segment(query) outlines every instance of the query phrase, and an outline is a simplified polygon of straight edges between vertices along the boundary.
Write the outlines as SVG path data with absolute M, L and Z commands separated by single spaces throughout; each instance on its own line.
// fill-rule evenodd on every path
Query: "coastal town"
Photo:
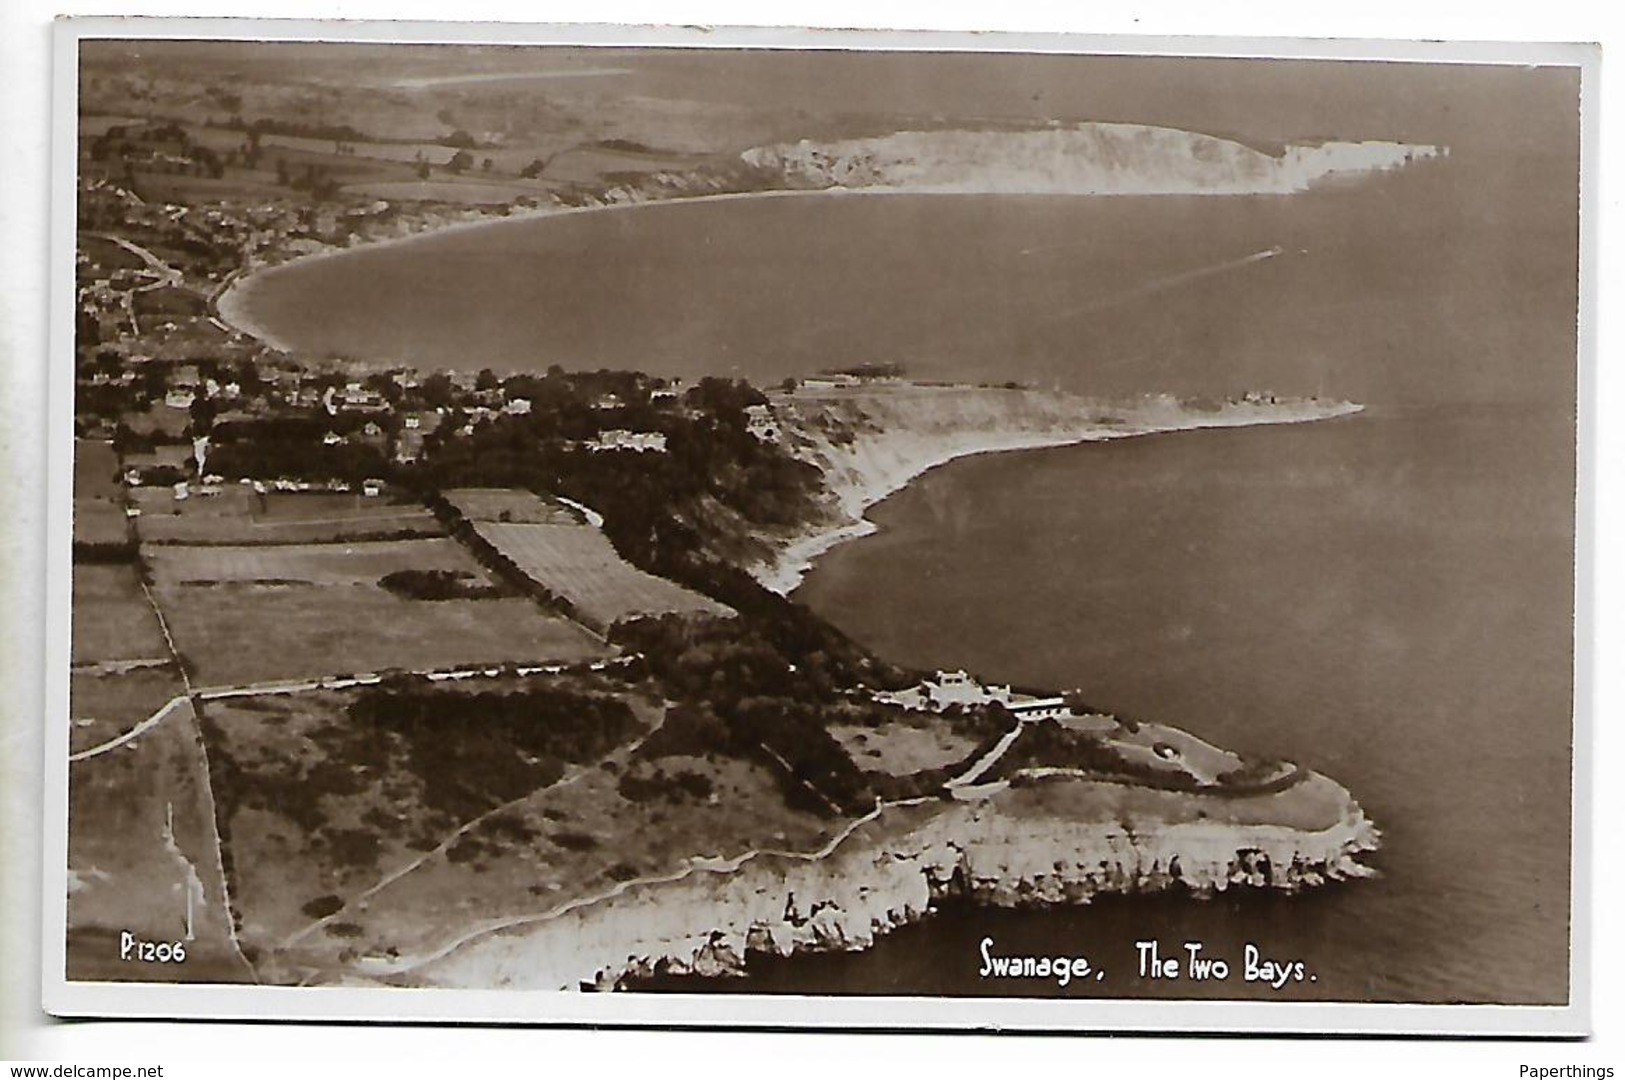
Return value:
M 250 114 L 249 91 L 147 80 L 145 114 L 87 110 L 81 128 L 75 340 L 69 973 L 79 979 L 615 989 L 658 974 L 739 974 L 751 953 L 863 947 L 951 896 L 998 904 L 1083 902 L 1098 892 L 1306 887 L 1362 875 L 1377 832 L 1341 785 L 1290 762 L 1233 754 L 1170 726 L 1114 715 L 1079 692 L 984 682 L 969 672 L 913 670 L 875 655 L 789 596 L 818 552 L 870 529 L 867 507 L 939 464 L 973 454 L 1207 427 L 1326 420 L 1359 407 L 1243 389 L 1224 399 L 1104 402 L 1017 385 L 916 382 L 887 362 L 825 366 L 762 388 L 739 379 L 580 369 L 570 356 L 501 372 L 451 356 L 435 367 L 285 349 L 233 304 L 234 290 L 263 269 L 461 225 L 784 183 L 759 157 L 654 148 L 624 127 L 572 132 L 562 145 L 523 143 L 450 108 L 431 111 L 435 133 L 387 137 L 340 120 Z M 136 911 L 144 941 L 183 945 L 186 963 L 130 964 L 117 936 Z M 851 890 L 821 900 L 805 878 L 826 863 L 845 866 Z M 132 92 L 129 80 L 86 71 L 90 102 Z

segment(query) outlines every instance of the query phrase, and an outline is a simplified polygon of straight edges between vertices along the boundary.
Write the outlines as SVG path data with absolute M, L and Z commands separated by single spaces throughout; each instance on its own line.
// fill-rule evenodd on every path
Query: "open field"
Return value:
M 1223 774 L 1242 768 L 1245 763 L 1241 757 L 1232 752 L 1218 748 L 1184 731 L 1153 723 L 1138 723 L 1132 731 L 1119 729 L 1111 734 L 1113 749 L 1125 759 L 1143 767 L 1175 773 L 1181 772 L 1204 784 L 1212 784 Z
M 360 545 L 336 544 L 250 548 L 166 546 L 153 548 L 155 591 L 181 651 L 195 667 L 195 679 L 204 685 L 229 685 L 382 669 L 429 670 L 463 665 L 507 662 L 574 661 L 602 655 L 604 650 L 585 630 L 563 618 L 546 614 L 532 600 L 508 598 L 421 601 L 404 599 L 384 589 L 376 580 L 394 571 L 439 568 L 463 570 L 480 579 L 485 575 L 469 556 L 447 541 L 419 540 Z
M 618 745 L 574 764 L 520 796 L 480 795 L 462 815 L 435 808 L 448 787 L 477 792 L 492 766 L 438 759 L 427 776 L 400 733 L 369 734 L 345 708 L 360 695 L 349 692 L 209 703 L 207 730 L 223 805 L 228 804 L 234 890 L 245 936 L 271 977 L 310 973 L 337 974 L 362 957 L 392 958 L 430 952 L 485 921 L 545 912 L 572 901 L 606 895 L 628 879 L 679 873 L 693 857 L 735 856 L 759 847 L 812 850 L 840 826 L 785 806 L 778 781 L 760 766 L 730 758 L 666 757 L 651 761 L 633 750 L 660 717 L 660 706 L 622 690 L 614 692 L 632 706 L 638 724 Z
M 385 873 L 408 863 L 460 824 L 435 811 L 424 799 L 424 779 L 408 768 L 400 741 L 363 739 L 344 713 L 352 694 L 322 692 L 291 696 L 223 700 L 206 704 L 204 729 L 215 774 L 232 883 L 245 939 L 269 949 L 313 920 L 300 908 L 325 895 L 351 896 Z
M 123 509 L 117 504 L 107 499 L 75 497 L 73 501 L 73 537 L 77 543 L 103 546 L 125 544 L 129 539 L 128 520 Z
M 121 545 L 128 540 L 127 520 L 123 508 L 123 490 L 119 476 L 119 460 L 110 442 L 77 438 L 74 445 L 73 535 L 76 542 L 98 545 Z
M 449 179 L 374 181 L 348 185 L 344 190 L 350 195 L 405 202 L 430 202 L 455 205 L 497 205 L 510 204 L 520 199 L 544 197 L 549 189 L 543 184 L 495 183 L 471 179 L 464 180 Z
M 275 173 L 233 169 L 221 178 L 176 174 L 138 172 L 136 189 L 145 199 L 175 202 L 191 205 L 222 201 L 252 200 L 258 202 L 276 202 L 291 198 L 296 193 L 275 184 Z
M 136 568 L 128 564 L 96 564 L 78 563 L 73 568 L 72 636 L 72 662 L 76 664 L 169 657 L 169 651 L 157 618 L 143 592 Z
M 889 723 L 876 728 L 847 725 L 832 725 L 828 731 L 861 769 L 884 772 L 894 776 L 901 776 L 942 767 L 962 760 L 976 746 L 977 740 L 965 734 L 954 731 L 947 722 L 929 725 Z
M 413 883 L 379 889 L 415 896 L 416 864 L 437 859 L 455 868 L 465 894 L 486 859 L 523 840 L 522 821 L 502 807 L 554 787 L 561 789 L 607 776 L 600 760 L 624 761 L 628 748 L 660 720 L 661 707 L 597 676 L 584 674 L 525 679 L 478 680 L 475 684 L 414 691 L 430 711 L 413 721 L 396 705 L 366 712 L 367 691 L 328 692 L 210 702 L 205 726 L 231 852 L 233 885 L 246 939 L 268 953 L 308 929 L 301 942 L 318 953 L 354 955 L 351 926 L 379 901 L 360 897 L 405 870 Z M 512 693 L 523 718 L 523 737 L 479 703 Z M 617 728 L 613 713 L 572 718 L 569 702 L 592 700 L 620 710 Z M 462 701 L 484 717 L 473 727 L 457 712 L 436 720 L 436 710 Z
M 687 172 L 707 159 L 702 155 L 690 155 L 628 152 L 596 145 L 584 145 L 561 151 L 549 162 L 546 174 L 549 179 L 589 183 L 618 174 L 641 174 L 659 172 Z
M 717 780 L 717 800 L 682 798 L 634 803 L 617 794 L 615 775 L 594 769 L 576 783 L 543 790 L 501 816 L 465 863 L 454 851 L 433 857 L 412 874 L 369 898 L 366 910 L 346 919 L 356 928 L 352 940 L 360 955 L 413 957 L 431 953 L 480 926 L 515 917 L 544 916 L 568 904 L 612 895 L 626 880 L 677 875 L 695 858 L 731 858 L 762 847 L 815 851 L 840 825 L 785 807 L 776 782 L 761 767 L 726 759 L 709 768 Z M 309 949 L 323 948 L 333 957 L 331 942 L 309 941 Z
M 471 522 L 534 524 L 578 525 L 584 523 L 578 511 L 530 491 L 519 489 L 495 488 L 462 488 L 445 490 L 440 494 L 462 517 Z
M 526 576 L 570 606 L 575 614 L 590 625 L 605 629 L 619 620 L 650 614 L 681 613 L 724 615 L 731 613 L 725 606 L 669 581 L 643 572 L 624 561 L 599 530 L 583 525 L 536 525 L 483 522 L 474 524 L 476 533 Z
M 143 542 L 151 544 L 303 544 L 354 541 L 372 537 L 442 537 L 445 531 L 426 508 L 414 502 L 396 502 L 384 497 L 367 497 L 359 493 L 274 492 L 258 495 L 246 484 L 225 485 L 218 494 L 176 501 L 168 488 L 138 488 L 131 491 L 132 502 L 143 511 L 136 525 Z
M 69 777 L 68 928 L 68 977 L 75 979 L 198 982 L 245 982 L 253 976 L 236 951 L 230 939 L 231 917 L 220 867 L 212 803 L 199 738 L 189 705 L 183 705 L 159 726 L 122 747 L 72 765 Z M 187 942 L 185 963 L 155 964 L 119 959 L 119 934 L 127 930 L 146 942 Z M 191 940 L 186 940 L 190 915 Z
M 76 498 L 118 499 L 122 494 L 118 457 L 111 442 L 88 439 L 75 439 L 73 459 L 74 493 Z
M 117 737 L 148 718 L 173 698 L 185 692 L 185 686 L 174 665 L 142 667 L 115 673 L 73 672 L 70 685 L 70 753 L 77 753 L 103 744 Z
M 146 553 L 156 580 L 183 586 L 241 584 L 313 585 L 320 586 L 374 585 L 385 575 L 405 568 L 468 574 L 488 585 L 495 583 L 458 542 L 445 537 L 426 539 L 358 542 L 348 544 L 268 545 L 154 546 Z
M 145 124 L 149 121 L 146 117 L 115 114 L 82 114 L 78 119 L 78 127 L 81 138 L 93 138 L 103 134 L 113 127 L 120 126 L 128 127 Z
M 1121 820 L 1154 822 L 1160 827 L 1206 821 L 1222 824 L 1269 825 L 1312 831 L 1323 830 L 1339 823 L 1348 807 L 1347 794 L 1339 785 L 1318 774 L 1308 774 L 1304 781 L 1283 792 L 1240 796 L 1164 790 L 1132 784 L 1069 778 L 1052 782 L 1036 781 L 993 795 L 1003 813 L 1043 820 Z

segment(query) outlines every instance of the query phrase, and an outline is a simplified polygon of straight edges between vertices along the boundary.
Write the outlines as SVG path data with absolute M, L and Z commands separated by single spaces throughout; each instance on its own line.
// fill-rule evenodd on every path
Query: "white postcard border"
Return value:
M 1387 1034 L 1576 1037 L 1592 1032 L 1593 786 L 1596 478 L 1598 117 L 1599 48 L 1583 44 L 1180 36 L 1141 36 L 990 32 L 295 20 L 133 16 L 60 18 L 53 38 L 51 270 L 47 435 L 46 624 L 42 982 L 43 1008 L 55 1016 L 236 1020 L 351 1021 L 592 1026 L 1290 1034 Z M 203 39 L 821 50 L 972 51 L 1258 59 L 1378 61 L 1565 66 L 1581 71 L 1580 302 L 1577 431 L 1569 1004 L 1562 1006 L 1452 1005 L 1096 999 L 569 993 L 536 991 L 97 983 L 66 980 L 68 730 L 71 642 L 74 271 L 77 170 L 78 43 L 104 38 L 168 40 Z

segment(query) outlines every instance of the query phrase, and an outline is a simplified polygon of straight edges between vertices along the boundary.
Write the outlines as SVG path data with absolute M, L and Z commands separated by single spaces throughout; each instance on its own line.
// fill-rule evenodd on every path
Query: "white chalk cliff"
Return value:
M 1447 154 L 1443 147 L 1387 142 L 1335 142 L 1287 147 L 1279 157 L 1230 140 L 1181 130 L 1135 124 L 1090 123 L 1031 131 L 907 131 L 880 137 L 823 142 L 803 141 L 750 148 L 740 158 L 754 170 L 778 175 L 794 186 L 895 189 L 908 191 L 1016 194 L 1215 194 L 1283 194 L 1303 191 L 1332 176 L 1372 173 Z
M 493 933 L 413 972 L 413 981 L 438 986 L 535 989 L 611 988 L 625 977 L 656 973 L 718 975 L 741 971 L 749 954 L 864 949 L 890 930 L 925 917 L 948 896 L 1004 907 L 1081 904 L 1098 895 L 1151 893 L 1179 887 L 1203 896 L 1241 886 L 1290 890 L 1372 873 L 1356 857 L 1377 847 L 1378 833 L 1346 790 L 1324 776 L 1312 774 L 1289 794 L 1239 799 L 1205 817 L 1204 797 L 1077 780 L 1008 789 L 977 801 L 936 800 L 919 806 L 889 808 L 819 860 L 766 854 L 698 870 L 680 880 L 648 885 L 552 920 Z
M 957 458 L 982 453 L 1036 448 L 1191 429 L 1322 420 L 1359 411 L 1360 406 L 1346 402 L 1298 400 L 1211 403 L 1204 408 L 1161 395 L 1125 402 L 1102 402 L 1059 392 L 989 387 L 881 383 L 826 392 L 804 389 L 773 396 L 771 409 L 788 452 L 820 469 L 826 489 L 826 517 L 787 537 L 774 537 L 774 555 L 750 569 L 761 583 L 783 594 L 794 590 L 816 558 L 842 542 L 874 531 L 864 512 L 924 472 Z

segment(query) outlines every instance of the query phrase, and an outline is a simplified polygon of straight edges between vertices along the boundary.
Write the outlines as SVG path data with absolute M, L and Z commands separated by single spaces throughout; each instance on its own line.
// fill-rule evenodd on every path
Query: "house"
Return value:
M 857 376 L 843 373 L 832 373 L 806 378 L 801 381 L 800 387 L 811 390 L 828 390 L 854 387 L 860 385 L 861 381 Z
M 775 441 L 780 438 L 781 432 L 769 407 L 765 405 L 751 405 L 746 407 L 747 432 L 759 440 L 766 442 Z
M 397 462 L 404 464 L 414 462 L 422 456 L 425 437 L 439 426 L 442 416 L 437 413 L 406 413 L 402 419 L 402 429 L 396 437 L 394 457 Z
M 980 684 L 964 670 L 937 671 L 934 679 L 925 681 L 924 688 L 932 704 L 940 709 L 954 704 L 979 704 L 987 700 L 987 696 Z
M 894 703 L 907 708 L 943 710 L 951 706 L 998 704 L 1025 721 L 1071 715 L 1071 710 L 1062 697 L 1038 697 L 1015 693 L 1009 684 L 980 684 L 973 676 L 962 670 L 937 672 L 918 687 L 891 697 Z
M 1005 703 L 1006 708 L 1012 713 L 1025 720 L 1031 720 L 1069 716 L 1072 710 L 1061 697 L 1050 697 L 1042 698 L 1018 696 Z
M 667 451 L 667 436 L 661 432 L 633 432 L 622 429 L 605 430 L 583 444 L 593 453 L 610 451 L 663 452 Z

